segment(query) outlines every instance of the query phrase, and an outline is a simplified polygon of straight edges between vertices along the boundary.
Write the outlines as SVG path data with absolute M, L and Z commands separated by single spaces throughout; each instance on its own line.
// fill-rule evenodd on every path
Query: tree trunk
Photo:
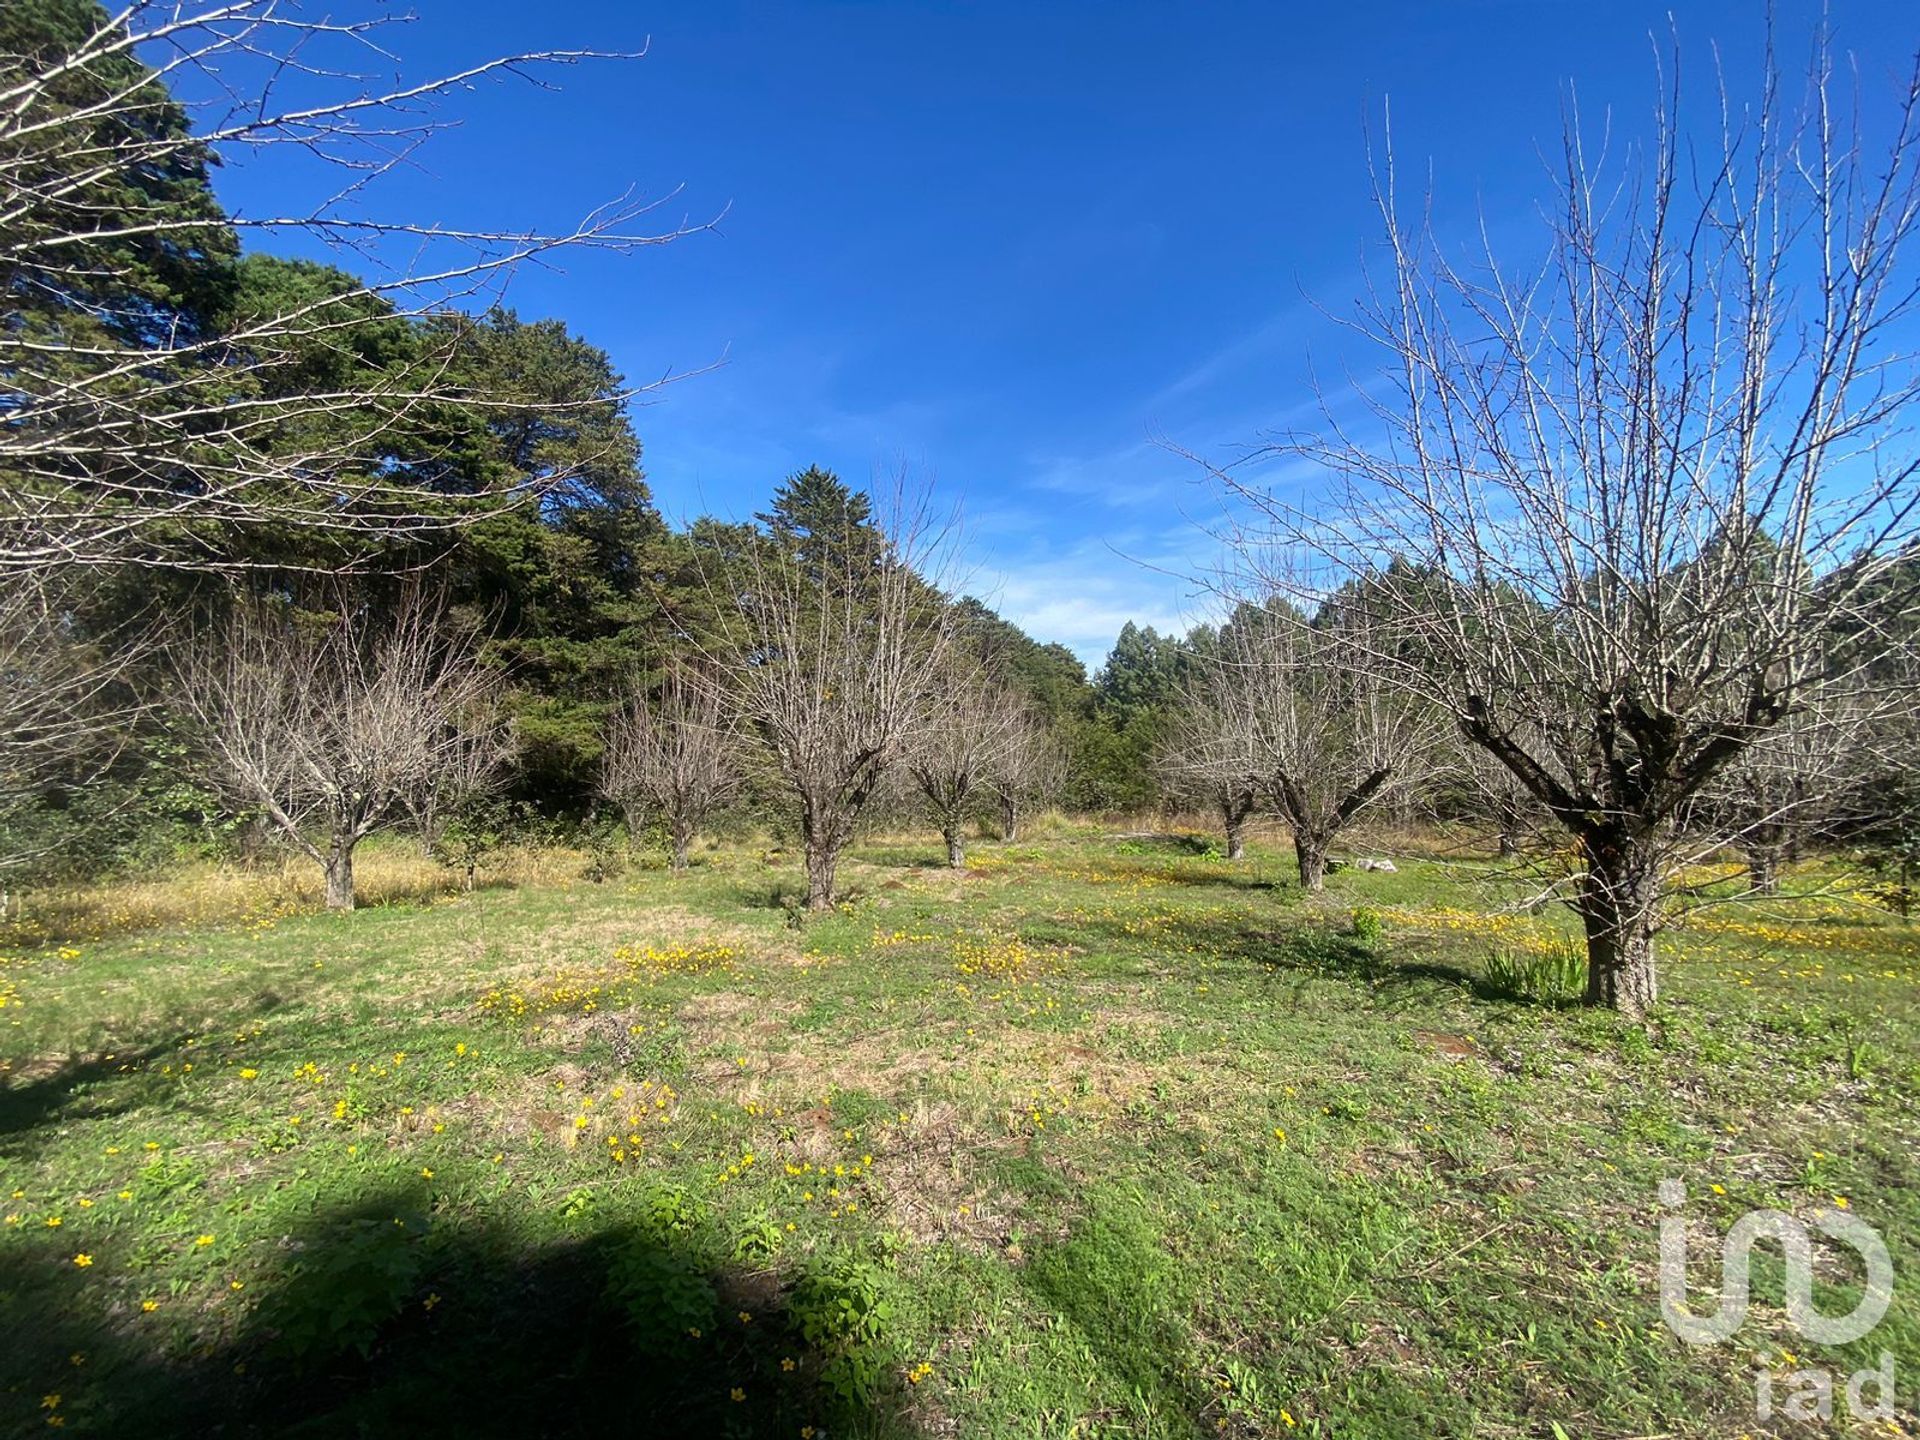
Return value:
M 1316 893 L 1323 891 L 1329 841 L 1295 831 L 1294 839 L 1300 882 L 1303 890 Z
M 678 873 L 686 871 L 690 865 L 689 855 L 693 834 L 691 826 L 684 827 L 676 825 L 671 832 L 670 867 L 673 872 Z
M 466 893 L 472 893 L 475 886 L 476 861 L 468 859 L 464 867 L 464 889 Z
M 964 838 L 959 824 L 948 824 L 942 832 L 946 847 L 948 867 L 955 869 L 963 869 L 965 864 L 965 855 Z
M 1017 841 L 1018 836 L 1018 807 L 1012 796 L 1003 796 L 1000 801 L 1002 841 L 1009 842 Z
M 1755 844 L 1747 847 L 1747 854 L 1750 892 L 1759 895 L 1774 895 L 1778 889 L 1778 878 L 1779 850 L 1773 845 Z
M 1656 878 L 1640 847 L 1629 839 L 1587 840 L 1588 866 L 1578 904 L 1585 932 L 1588 960 L 1587 1004 L 1612 1008 L 1631 1019 L 1643 1019 L 1658 999 L 1654 938 L 1657 914 Z
M 825 911 L 833 908 L 835 876 L 839 849 L 826 840 L 808 839 L 805 860 L 808 879 L 807 909 L 811 911 Z
M 1519 854 L 1519 833 L 1520 819 L 1517 807 L 1503 803 L 1497 806 L 1496 816 L 1498 831 L 1497 837 L 1498 855 L 1502 859 L 1513 858 Z
M 324 861 L 326 907 L 331 910 L 351 910 L 355 908 L 352 846 L 336 840 Z
M 1228 860 L 1241 860 L 1244 856 L 1244 829 L 1245 817 L 1230 806 L 1224 813 L 1227 856 Z

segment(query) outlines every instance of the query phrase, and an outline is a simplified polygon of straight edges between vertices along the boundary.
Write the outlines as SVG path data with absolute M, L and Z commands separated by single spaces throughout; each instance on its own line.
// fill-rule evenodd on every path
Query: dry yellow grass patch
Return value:
M 285 916 L 321 908 L 324 877 L 306 857 L 289 853 L 249 865 L 194 862 L 161 876 L 111 879 L 33 892 L 18 899 L 16 910 L 0 928 L 0 945 L 31 945 L 53 936 L 68 940 L 97 941 L 113 935 L 167 928 L 248 925 L 266 928 Z M 462 881 L 454 871 L 426 857 L 409 843 L 364 846 L 355 858 L 356 895 L 360 906 L 413 902 L 460 893 Z M 580 852 L 555 847 L 504 850 L 481 875 L 481 887 L 565 887 L 578 882 L 586 860 Z

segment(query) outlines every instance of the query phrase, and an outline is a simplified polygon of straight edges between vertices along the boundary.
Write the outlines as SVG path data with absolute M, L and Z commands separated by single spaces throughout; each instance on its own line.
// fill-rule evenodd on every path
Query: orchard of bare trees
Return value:
M 1398 704 L 1443 713 L 1578 847 L 1579 868 L 1559 886 L 1586 931 L 1589 1001 L 1641 1015 L 1659 999 L 1655 938 L 1669 916 L 1675 876 L 1693 859 L 1731 842 L 1749 847 L 1764 891 L 1784 832 L 1837 788 L 1830 757 L 1871 751 L 1875 734 L 1910 717 L 1916 699 L 1894 654 L 1910 638 L 1920 469 L 1906 437 L 1920 372 L 1904 335 L 1915 314 L 1920 185 L 1920 71 L 1905 74 L 1888 125 L 1867 127 L 1853 83 L 1821 43 L 1804 69 L 1770 68 L 1751 90 L 1721 94 L 1719 143 L 1704 155 L 1678 128 L 1678 89 L 1661 94 L 1646 143 L 1620 152 L 1602 146 L 1598 119 L 1571 112 L 1533 247 L 1456 249 L 1426 228 L 1427 197 L 1408 193 L 1389 137 L 1375 154 L 1382 265 L 1354 320 L 1383 362 L 1355 421 L 1328 403 L 1324 429 L 1281 435 L 1266 453 L 1309 464 L 1328 479 L 1323 502 L 1303 507 L 1260 485 L 1257 465 L 1216 471 L 1244 521 L 1233 538 L 1243 572 L 1304 607 L 1355 577 L 1371 577 L 1361 666 Z M 1702 803 L 1724 781 L 1738 798 Z
M 789 475 L 754 520 L 666 523 L 642 475 L 631 385 L 589 339 L 505 304 L 515 273 L 577 254 L 632 256 L 701 230 L 630 198 L 536 231 L 380 211 L 381 181 L 458 118 L 444 108 L 478 88 L 632 58 L 569 49 L 477 59 L 437 75 L 381 85 L 388 16 L 333 20 L 260 1 L 104 10 L 87 0 L 31 0 L 0 18 L 0 672 L 0 867 L 26 878 L 123 864 L 109 831 L 204 845 L 246 817 L 322 869 L 328 906 L 352 907 L 356 848 L 399 827 L 473 883 L 484 853 L 513 834 L 617 831 L 638 864 L 658 840 L 675 873 L 730 837 L 799 859 L 808 912 L 846 903 L 843 861 L 864 832 L 918 830 L 959 870 L 976 838 L 1016 847 L 1036 814 L 1202 816 L 1234 864 L 1282 836 L 1303 892 L 1390 827 L 1445 822 L 1580 918 L 1593 1002 L 1640 1016 L 1659 1001 L 1656 936 L 1686 910 L 1689 868 L 1734 857 L 1761 898 L 1815 851 L 1881 867 L 1909 897 L 1920 826 L 1912 774 L 1920 464 L 1911 453 L 1920 94 L 1911 78 L 1873 125 L 1823 46 L 1802 71 L 1776 57 L 1751 93 L 1727 80 L 1710 154 L 1663 90 L 1644 144 L 1602 148 L 1593 118 L 1570 112 L 1533 235 L 1462 249 L 1406 184 L 1389 134 L 1373 153 L 1381 242 L 1353 327 L 1381 361 L 1356 394 L 1234 464 L 1215 465 L 1230 562 L 1202 591 L 1219 612 L 1181 636 L 1128 623 L 1096 673 L 961 592 L 960 526 L 931 488 L 898 474 L 866 490 L 816 466 Z M 213 189 L 219 164 L 297 150 L 326 182 L 282 213 L 229 213 Z M 1264 483 L 1271 458 L 1318 477 L 1304 492 Z
M 657 7 L 369 0 L 0 0 L 0 1175 L 0 1433 L 870 1436 L 1663 1435 L 1908 1434 L 1920 1300 L 1888 1278 L 1920 1257 L 1920 989 L 1920 9 L 1866 0 L 1659 17 L 1614 5 L 1187 6 L 795 5 Z M 1701 1249 L 1725 1234 L 1787 1241 L 1749 1316 L 1742 1268 L 1700 1309 Z

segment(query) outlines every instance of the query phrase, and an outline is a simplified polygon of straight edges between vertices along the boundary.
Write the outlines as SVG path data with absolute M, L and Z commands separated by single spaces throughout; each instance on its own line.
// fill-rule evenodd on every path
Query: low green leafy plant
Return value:
M 1370 947 L 1379 944 L 1384 934 L 1384 921 L 1379 911 L 1363 906 L 1353 909 L 1351 920 L 1351 935 L 1363 945 Z
M 713 1329 L 718 1311 L 718 1296 L 703 1267 L 708 1216 L 705 1204 L 678 1186 L 660 1185 L 642 1199 L 637 1227 L 618 1249 L 608 1271 L 607 1294 L 625 1311 L 642 1346 L 665 1352 L 685 1351 Z
M 292 1150 L 302 1143 L 303 1136 L 301 1126 L 297 1119 L 281 1119 L 268 1122 L 256 1137 L 256 1147 L 262 1154 L 277 1154 Z
M 641 1207 L 644 1227 L 658 1240 L 691 1239 L 705 1228 L 708 1217 L 707 1207 L 702 1201 L 682 1187 L 671 1185 L 658 1185 L 649 1192 Z
M 646 1234 L 636 1234 L 617 1253 L 608 1273 L 607 1293 L 625 1312 L 642 1347 L 667 1353 L 686 1350 L 714 1328 L 719 1300 L 713 1286 L 696 1264 L 683 1253 L 667 1249 Z
M 348 1221 L 305 1250 L 292 1266 L 287 1280 L 263 1311 L 262 1320 L 285 1352 L 304 1359 L 323 1360 L 351 1348 L 368 1355 L 381 1328 L 397 1315 L 416 1286 L 422 1265 L 421 1242 L 429 1229 L 424 1218 L 412 1214 L 395 1217 L 366 1217 Z
M 864 1406 L 877 1399 L 893 1357 L 887 1329 L 893 1309 L 885 1294 L 884 1275 L 875 1265 L 853 1260 L 835 1260 L 808 1270 L 795 1284 L 789 1304 L 790 1317 L 804 1339 L 821 1357 L 821 1382 L 849 1406 Z
M 763 1211 L 757 1211 L 737 1225 L 733 1233 L 731 1256 L 735 1262 L 743 1264 L 764 1264 L 782 1249 L 782 1233 L 778 1224 Z

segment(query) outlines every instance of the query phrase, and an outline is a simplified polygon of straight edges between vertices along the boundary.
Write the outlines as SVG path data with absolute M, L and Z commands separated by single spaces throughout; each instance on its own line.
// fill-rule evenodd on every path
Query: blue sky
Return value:
M 902 463 L 963 505 L 976 590 L 1041 639 L 1063 641 L 1096 665 L 1126 618 L 1178 629 L 1203 608 L 1189 579 L 1213 563 L 1211 492 L 1158 437 L 1224 459 L 1274 427 L 1311 418 L 1314 375 L 1336 387 L 1371 363 L 1321 310 L 1349 311 L 1377 225 L 1369 212 L 1365 133 L 1389 99 L 1402 170 L 1432 168 L 1440 228 L 1465 233 L 1482 212 L 1497 232 L 1523 238 L 1570 81 L 1586 114 L 1637 124 L 1653 94 L 1652 39 L 1677 7 L 1684 65 L 1705 100 L 1714 44 L 1732 77 L 1752 77 L 1763 40 L 1760 3 L 1419 0 L 1355 4 L 738 4 L 419 0 L 419 20 L 386 36 L 409 80 L 498 53 L 548 47 L 651 50 L 646 60 L 557 71 L 557 93 L 506 80 L 455 101 L 461 122 L 368 198 L 370 212 L 472 226 L 556 227 L 631 186 L 670 199 L 661 220 L 724 218 L 717 230 L 630 257 L 574 255 L 562 270 L 522 273 L 507 297 L 525 316 L 554 315 L 609 351 L 631 382 L 725 362 L 669 388 L 636 416 L 651 485 L 668 516 L 751 514 L 786 473 L 816 462 L 858 481 Z M 1877 85 L 1909 59 L 1920 29 L 1904 0 L 1834 0 L 1835 31 Z M 228 204 L 254 213 L 289 203 L 302 179 L 279 158 L 229 166 L 218 183 Z M 1781 4 L 1779 31 L 1798 44 L 1810 6 Z

